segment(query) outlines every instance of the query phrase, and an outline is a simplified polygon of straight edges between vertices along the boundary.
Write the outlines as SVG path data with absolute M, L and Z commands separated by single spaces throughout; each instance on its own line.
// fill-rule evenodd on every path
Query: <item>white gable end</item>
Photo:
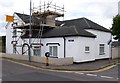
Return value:
M 96 52 L 95 50 L 96 54 L 95 52 L 96 58 L 97 59 L 99 59 L 102 58 L 100 59 L 105 58 L 110 58 L 111 56 L 111 48 L 110 50 L 111 45 L 108 45 L 108 43 L 111 39 L 111 33 L 107 32 L 100 31 L 91 29 L 87 29 L 85 30 L 96 35 L 95 41 L 96 47 Z M 105 46 L 105 54 L 104 55 L 100 55 L 99 53 L 100 49 L 99 51 L 99 46 L 100 44 L 104 44 Z

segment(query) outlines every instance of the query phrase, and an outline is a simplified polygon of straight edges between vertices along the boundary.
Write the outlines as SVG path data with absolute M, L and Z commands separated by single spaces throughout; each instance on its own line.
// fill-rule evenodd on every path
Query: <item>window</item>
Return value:
M 34 47 L 33 52 L 35 56 L 40 56 L 41 55 L 40 48 L 35 48 Z
M 85 52 L 88 53 L 90 52 L 90 47 L 88 46 L 85 47 Z
M 105 53 L 104 54 L 105 46 L 104 44 L 100 44 L 99 47 L 99 53 L 100 55 L 104 55 Z
M 74 40 L 68 40 L 68 42 L 74 42 Z
M 49 51 L 50 53 L 53 57 L 57 57 L 57 50 L 58 52 L 57 46 L 49 46 Z

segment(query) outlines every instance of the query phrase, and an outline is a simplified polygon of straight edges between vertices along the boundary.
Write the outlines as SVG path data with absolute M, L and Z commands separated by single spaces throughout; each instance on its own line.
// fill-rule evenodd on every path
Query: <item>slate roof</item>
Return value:
M 42 38 L 46 38 L 57 37 L 63 37 L 76 36 L 81 36 L 94 38 L 97 37 L 93 34 L 86 31 L 82 29 L 80 29 L 78 30 L 75 26 L 71 26 L 69 27 L 65 26 L 63 27 L 55 28 L 44 31 L 43 32 Z M 32 30 L 32 35 L 33 33 L 32 38 L 37 38 L 39 33 L 39 31 L 37 30 Z M 21 38 L 28 38 L 29 31 L 25 32 L 27 33 Z
M 77 27 L 77 28 L 81 27 L 79 28 L 86 29 L 92 29 L 106 32 L 111 32 L 111 31 L 96 23 L 88 19 L 83 17 L 84 18 L 73 19 L 71 20 L 61 21 L 61 25 L 62 24 L 64 24 L 64 26 L 73 26 L 73 25 Z M 59 20 L 59 22 L 57 22 L 60 26 L 60 22 Z
M 79 19 L 75 19 L 63 21 L 56 21 L 56 25 L 63 25 L 62 27 L 54 28 L 46 30 L 43 31 L 43 35 L 41 36 L 44 38 L 57 37 L 61 37 L 76 36 L 90 37 L 94 38 L 97 36 L 85 30 L 86 29 L 91 29 L 107 32 L 111 32 L 111 31 L 101 26 L 96 23 L 92 22 L 93 21 L 86 19 L 88 18 L 77 18 Z M 24 19 L 23 16 L 23 14 L 16 13 L 25 23 L 29 23 L 29 15 L 24 15 Z M 33 30 L 32 31 L 33 33 L 32 38 L 36 38 L 37 36 L 39 31 Z M 23 35 L 22 38 L 28 38 L 29 36 L 28 37 L 29 32 L 27 31 L 26 30 L 26 34 Z M 38 20 L 41 20 L 36 17 L 32 16 L 32 20 L 36 20 L 38 22 L 39 22 Z
M 66 37 L 71 36 L 78 36 L 91 37 L 95 38 L 96 36 L 95 35 L 84 30 L 80 28 L 78 28 L 75 26 L 71 26 L 69 27 L 65 26 L 63 27 L 55 28 L 50 30 L 43 35 L 43 37 L 47 37 L 49 35 L 51 37 L 64 37 L 68 36 Z
M 29 17 L 30 19 L 29 15 L 18 13 L 14 13 L 17 15 L 23 20 L 26 24 L 29 23 Z M 40 22 L 40 19 L 36 18 L 38 17 L 32 16 L 31 15 L 32 23 L 36 23 Z

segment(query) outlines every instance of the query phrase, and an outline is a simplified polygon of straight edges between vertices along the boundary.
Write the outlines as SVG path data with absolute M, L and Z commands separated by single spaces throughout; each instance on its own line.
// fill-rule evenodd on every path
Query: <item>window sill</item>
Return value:
M 105 55 L 105 53 L 100 53 L 102 54 L 98 54 L 101 55 Z
M 90 53 L 90 51 L 85 51 L 85 53 Z

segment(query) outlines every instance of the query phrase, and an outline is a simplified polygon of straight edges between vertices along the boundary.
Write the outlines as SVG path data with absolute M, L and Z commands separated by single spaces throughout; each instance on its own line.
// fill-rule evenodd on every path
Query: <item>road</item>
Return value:
M 62 72 L 50 71 L 37 69 L 29 67 L 28 67 L 14 63 L 6 60 L 2 60 L 2 80 L 5 81 L 117 81 L 118 79 L 117 74 L 118 76 L 117 66 L 114 68 L 110 70 L 103 72 L 90 73 L 90 72 L 85 73 L 83 72 Z
M 2 59 L 0 57 L 0 83 L 1 83 L 2 79 Z
M 106 79 L 114 81 L 118 81 L 119 80 L 118 71 L 118 66 L 115 67 L 110 69 L 102 72 L 86 72 L 88 73 L 84 72 L 73 72 L 77 74 L 84 75 L 94 77 L 101 78 L 102 79 Z

